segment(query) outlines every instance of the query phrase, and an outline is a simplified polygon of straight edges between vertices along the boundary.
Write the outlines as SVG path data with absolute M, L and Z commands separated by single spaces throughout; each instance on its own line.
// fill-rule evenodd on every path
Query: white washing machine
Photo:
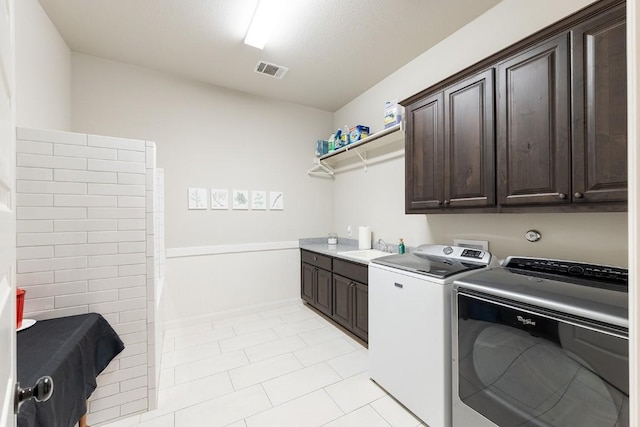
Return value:
M 369 268 L 369 369 L 372 379 L 419 418 L 431 427 L 451 427 L 451 297 L 453 281 L 471 273 L 498 265 L 497 260 L 487 251 L 458 247 L 438 245 L 423 245 L 411 253 L 388 256 L 371 261 Z

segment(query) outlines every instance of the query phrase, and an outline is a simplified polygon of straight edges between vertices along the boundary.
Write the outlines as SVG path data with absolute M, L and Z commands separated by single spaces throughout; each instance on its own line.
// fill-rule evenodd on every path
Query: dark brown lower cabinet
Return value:
M 354 310 L 353 315 L 353 333 L 368 342 L 368 286 L 360 283 L 354 282 L 355 286 L 353 288 L 353 300 L 354 298 L 353 306 Z
M 368 340 L 368 286 L 334 273 L 333 280 L 334 309 L 332 318 L 338 323 L 352 332 L 360 338 L 366 341 Z
M 303 262 L 301 268 L 301 297 L 307 302 L 330 317 L 332 313 L 332 272 L 328 271 Z
M 319 310 L 327 315 L 331 316 L 332 312 L 332 272 L 317 268 L 316 274 L 316 284 L 315 307 Z
M 315 298 L 314 283 L 315 267 L 311 265 L 306 263 L 302 263 L 301 268 L 301 297 L 307 302 L 314 305 Z
M 301 278 L 301 296 L 303 300 L 358 337 L 366 342 L 368 338 L 368 266 L 322 255 L 302 249 Z M 324 268 L 327 267 L 332 268 L 332 272 Z M 319 269 L 318 265 L 325 267 Z
M 352 327 L 353 321 L 353 303 L 352 280 L 335 274 L 333 278 L 333 284 L 334 306 L 332 318 L 338 323 L 349 329 Z

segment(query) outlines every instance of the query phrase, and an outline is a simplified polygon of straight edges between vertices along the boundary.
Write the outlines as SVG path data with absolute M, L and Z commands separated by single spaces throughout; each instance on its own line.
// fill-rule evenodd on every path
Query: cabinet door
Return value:
M 572 30 L 573 72 L 573 203 L 621 201 L 627 201 L 627 146 L 626 23 L 625 4 L 623 4 L 580 25 Z
M 368 286 L 361 283 L 354 282 L 353 291 L 353 297 L 354 301 L 353 306 L 353 332 L 359 337 L 366 341 L 368 340 Z
M 332 272 L 321 269 L 316 269 L 315 307 L 319 310 L 328 315 L 331 316 L 332 312 Z
M 461 82 L 444 91 L 444 121 L 445 125 L 444 180 L 444 205 L 451 207 L 482 207 L 495 205 L 495 173 L 494 96 L 494 83 L 493 68 Z
M 333 276 L 333 313 L 332 317 L 336 322 L 351 330 L 353 322 L 352 291 L 351 287 L 352 281 L 339 275 L 335 274 Z
M 306 263 L 301 263 L 301 296 L 304 300 L 313 305 L 315 304 L 315 294 L 314 290 L 315 272 L 315 267 Z
M 569 195 L 571 189 L 570 174 L 569 107 L 568 103 L 569 85 L 569 34 L 564 33 L 498 64 L 497 152 L 498 188 L 498 202 L 502 205 L 547 204 L 561 204 L 571 202 Z
M 443 94 L 441 92 L 416 102 L 407 108 L 407 124 L 405 148 L 405 163 L 406 185 L 405 192 L 407 213 L 441 207 L 443 199 L 443 167 L 444 163 L 443 154 L 444 135 L 443 128 Z

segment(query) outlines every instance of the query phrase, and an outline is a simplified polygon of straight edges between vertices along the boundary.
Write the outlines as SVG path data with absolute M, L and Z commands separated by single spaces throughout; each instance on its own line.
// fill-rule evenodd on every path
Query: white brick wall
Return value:
M 155 294 L 154 293 L 155 305 L 155 311 L 151 306 L 149 309 L 149 317 L 153 316 L 153 321 L 155 325 L 155 353 L 151 353 L 151 348 L 148 356 L 154 355 L 156 363 L 154 378 L 157 386 L 160 375 L 160 363 L 164 340 L 164 332 L 165 328 L 164 321 L 162 314 L 164 312 L 163 305 L 162 289 L 164 284 L 166 255 L 165 250 L 164 231 L 165 227 L 164 216 L 164 169 L 158 168 L 154 168 L 155 174 L 154 209 L 154 213 L 147 225 L 154 228 L 153 242 L 154 262 Z M 153 405 L 157 399 L 157 387 L 156 390 L 150 390 L 150 399 Z M 150 244 L 150 239 L 148 239 L 146 244 Z
M 155 144 L 147 141 L 144 153 L 131 152 L 130 156 L 122 155 L 119 159 L 126 158 L 137 159 L 140 154 L 144 154 L 146 165 L 145 194 L 140 198 L 144 199 L 146 236 L 144 251 L 146 258 L 146 300 L 146 307 L 147 311 L 146 322 L 147 349 L 146 359 L 147 369 L 148 405 L 150 409 L 155 409 L 157 405 L 157 383 L 158 383 L 155 346 L 156 342 L 156 327 L 155 322 L 156 300 L 156 292 L 155 288 L 157 280 L 153 248 L 155 232 L 155 217 L 156 179 L 155 175 L 156 163 L 156 151 Z M 134 411 L 139 405 L 131 404 L 128 410 Z
M 98 386 L 89 401 L 89 423 L 109 421 L 154 407 L 156 392 L 155 333 L 155 289 L 159 262 L 155 258 L 159 223 L 154 220 L 154 208 L 158 200 L 155 196 L 155 144 L 150 142 L 72 133 L 19 128 L 17 134 L 17 285 L 26 290 L 24 317 L 42 319 L 92 312 L 99 312 L 109 321 L 125 343 L 126 348 L 98 378 Z

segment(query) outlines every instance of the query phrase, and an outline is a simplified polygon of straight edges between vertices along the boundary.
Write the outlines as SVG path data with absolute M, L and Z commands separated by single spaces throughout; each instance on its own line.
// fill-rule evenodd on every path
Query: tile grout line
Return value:
M 173 387 L 161 389 L 165 392 L 174 387 L 181 386 L 213 376 L 224 373 L 226 380 L 231 387 L 229 391 L 217 396 L 209 398 L 201 402 L 195 403 L 163 413 L 162 412 L 157 416 L 145 421 L 145 424 L 170 414 L 173 422 L 173 427 L 176 427 L 177 417 L 177 412 L 220 399 L 248 388 L 260 384 L 261 389 L 268 400 L 270 407 L 250 415 L 252 417 L 293 402 L 311 394 L 322 391 L 339 410 L 341 415 L 321 425 L 325 426 L 359 410 L 363 409 L 366 406 L 370 406 L 374 413 L 378 416 L 388 425 L 392 425 L 390 421 L 386 418 L 372 406 L 372 403 L 380 400 L 390 395 L 386 394 L 351 410 L 346 413 L 326 389 L 330 387 L 349 380 L 358 375 L 364 374 L 365 371 L 351 373 L 354 369 L 350 367 L 356 361 L 360 360 L 360 355 L 351 360 L 348 356 L 363 351 L 368 351 L 368 349 L 342 332 L 338 329 L 342 333 L 337 336 L 311 345 L 309 341 L 304 340 L 301 336 L 303 334 L 309 334 L 312 343 L 313 341 L 313 332 L 325 329 L 330 329 L 332 325 L 328 323 L 313 329 L 301 331 L 293 335 L 285 337 L 280 336 L 275 330 L 278 325 L 256 331 L 251 331 L 246 334 L 238 335 L 237 330 L 238 326 L 235 323 L 224 326 L 229 327 L 234 337 L 260 332 L 273 334 L 274 338 L 266 342 L 243 347 L 233 351 L 238 353 L 244 360 L 243 365 L 223 370 L 201 378 L 196 378 L 177 385 L 175 383 L 175 372 L 176 368 L 191 363 L 200 362 L 209 358 L 214 358 L 230 354 L 233 352 L 223 353 L 219 340 L 213 341 L 205 344 L 218 351 L 216 355 L 184 363 L 179 362 L 175 355 L 175 339 L 177 337 L 172 338 L 174 346 L 174 352 L 164 353 L 161 362 L 161 370 L 165 355 L 172 353 L 172 363 L 178 363 L 168 369 L 172 369 L 174 373 L 174 382 Z M 265 387 L 267 381 L 275 380 L 311 367 L 317 366 L 322 363 L 326 364 L 336 376 L 336 380 L 319 388 L 307 392 L 275 405 L 274 404 Z M 269 361 L 279 357 L 288 358 L 300 366 L 291 371 L 285 372 L 274 377 L 263 380 L 251 385 L 238 389 L 232 380 L 231 371 L 235 369 L 240 369 L 246 367 L 250 367 L 255 364 Z M 336 355 L 324 360 L 321 360 L 306 367 L 294 352 L 300 351 L 320 345 L 343 339 L 349 344 L 351 348 L 348 352 Z M 279 354 L 272 355 L 262 360 L 252 361 L 249 357 L 248 349 L 257 346 L 278 342 L 278 341 L 291 338 L 297 346 L 299 342 L 303 347 L 290 351 Z M 347 358 L 343 364 L 336 362 L 338 367 L 344 367 L 345 373 L 350 375 L 343 377 L 334 366 L 328 363 L 343 357 Z M 318 319 L 321 321 L 325 320 L 316 314 L 315 316 L 301 319 L 291 323 L 285 322 L 285 325 L 294 325 L 298 323 Z M 225 425 L 229 426 L 238 424 L 248 427 L 247 417 L 237 419 L 236 421 Z M 187 354 L 198 350 L 192 349 L 200 347 L 198 345 L 188 347 Z M 287 364 L 283 366 L 285 370 L 295 365 L 290 366 Z M 304 310 L 300 310 L 300 312 L 311 311 L 303 306 Z M 291 315 L 291 313 L 286 313 L 281 316 Z M 292 314 L 296 315 L 298 311 L 294 311 Z M 295 306 L 291 306 L 288 310 L 291 310 Z M 423 426 L 419 422 L 416 426 Z M 321 331 L 319 336 L 323 336 Z M 259 368 L 258 373 L 262 372 Z M 280 316 L 271 316 L 279 318 Z M 257 375 L 258 378 L 262 375 Z M 108 427 L 108 424 L 103 426 Z

